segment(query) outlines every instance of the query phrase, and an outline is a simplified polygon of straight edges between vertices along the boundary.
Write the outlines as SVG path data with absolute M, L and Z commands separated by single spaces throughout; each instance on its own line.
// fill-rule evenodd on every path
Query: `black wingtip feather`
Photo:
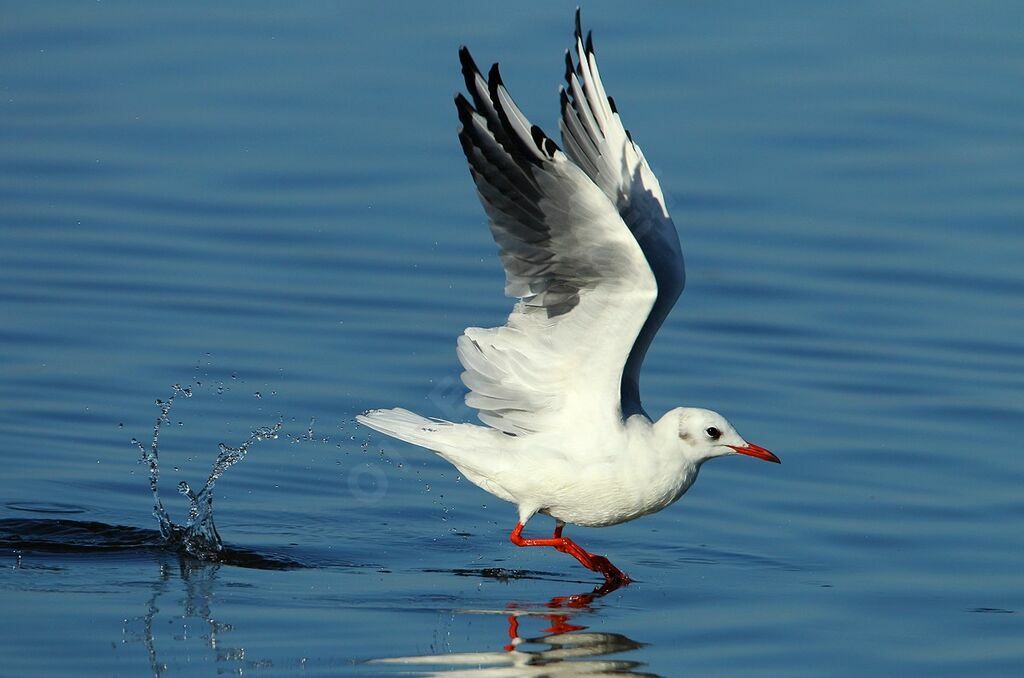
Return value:
M 574 71 L 574 66 L 570 50 L 566 49 L 565 52 L 565 78 L 567 83 L 571 83 L 572 75 Z
M 477 109 L 483 109 L 485 105 L 478 90 L 476 79 L 480 74 L 479 69 L 469 50 L 465 45 L 459 48 L 459 56 L 462 68 L 462 72 L 466 88 L 472 98 Z
M 459 55 L 462 71 L 467 88 L 471 93 L 474 90 L 473 81 L 479 70 L 470 52 L 466 46 L 462 46 L 459 50 Z
M 531 135 L 534 141 L 538 147 L 542 146 L 543 141 L 546 137 L 543 131 L 540 127 L 536 125 L 531 125 Z
M 488 87 L 491 103 L 498 117 L 497 122 L 500 126 L 500 132 L 492 128 L 492 132 L 510 155 L 520 164 L 527 163 L 539 165 L 541 161 L 528 149 L 527 142 L 514 132 L 507 112 L 502 104 L 498 94 L 499 87 L 505 88 L 500 72 L 499 64 L 494 62 L 488 74 Z
M 582 40 L 581 22 L 581 10 L 579 6 L 577 6 L 575 14 L 575 36 L 577 40 Z
M 464 125 L 468 124 L 472 117 L 474 110 L 471 104 L 461 92 L 458 92 L 454 98 L 454 100 L 460 120 Z
M 499 63 L 495 62 L 491 67 L 488 74 L 488 83 L 492 96 L 496 96 L 497 86 L 504 86 L 500 72 Z
M 537 147 L 550 158 L 553 158 L 555 153 L 560 150 L 556 143 L 545 134 L 539 126 L 533 125 L 531 128 L 531 134 Z
M 588 55 L 594 55 L 594 49 L 592 37 L 592 31 L 588 31 L 586 39 L 585 50 Z
M 478 72 L 475 62 L 467 46 L 464 45 L 459 48 L 459 56 L 462 67 L 463 73 L 469 72 Z
M 607 96 L 610 108 L 613 114 L 617 114 L 618 112 L 616 104 L 612 96 Z

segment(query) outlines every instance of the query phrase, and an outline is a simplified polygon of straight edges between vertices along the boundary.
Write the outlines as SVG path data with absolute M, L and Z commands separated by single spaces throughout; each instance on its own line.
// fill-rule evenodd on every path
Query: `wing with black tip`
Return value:
M 458 342 L 458 355 L 466 371 L 461 376 L 470 390 L 465 400 L 486 424 L 515 436 L 559 429 L 560 422 L 593 422 L 595 427 L 620 420 L 623 411 L 620 399 L 624 368 L 657 297 L 658 287 L 638 241 L 605 191 L 519 110 L 504 87 L 497 64 L 484 79 L 466 48 L 459 51 L 469 99 L 461 94 L 455 98 L 461 125 L 459 136 L 506 273 L 506 293 L 519 299 L 503 328 L 468 328 Z

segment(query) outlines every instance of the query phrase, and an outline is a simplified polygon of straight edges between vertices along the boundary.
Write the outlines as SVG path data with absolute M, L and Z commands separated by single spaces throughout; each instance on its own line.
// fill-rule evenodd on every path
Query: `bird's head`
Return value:
M 699 464 L 711 458 L 728 455 L 741 454 L 776 463 L 782 463 L 775 454 L 766 449 L 743 439 L 723 416 L 714 411 L 698 408 L 680 407 L 668 413 L 665 418 L 670 425 L 675 418 L 677 441 L 687 456 Z

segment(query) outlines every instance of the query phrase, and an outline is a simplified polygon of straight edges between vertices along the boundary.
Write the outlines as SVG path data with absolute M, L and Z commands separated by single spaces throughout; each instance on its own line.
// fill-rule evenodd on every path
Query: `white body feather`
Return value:
M 356 418 L 361 424 L 402 440 L 430 449 L 454 465 L 466 478 L 488 492 L 519 507 L 519 520 L 524 523 L 538 511 L 566 523 L 594 527 L 611 526 L 661 510 L 678 499 L 695 481 L 701 462 L 679 452 L 675 411 L 656 424 L 637 414 L 611 434 L 596 427 L 575 428 L 570 437 L 561 432 L 510 437 L 496 430 L 470 424 L 458 424 L 422 417 L 404 409 L 372 410 Z

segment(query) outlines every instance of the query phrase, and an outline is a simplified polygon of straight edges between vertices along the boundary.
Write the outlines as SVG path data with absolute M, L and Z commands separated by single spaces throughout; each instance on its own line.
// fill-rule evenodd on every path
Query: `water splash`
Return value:
M 214 522 L 213 505 L 213 490 L 216 483 L 226 470 L 243 459 L 252 445 L 260 441 L 277 438 L 284 422 L 279 421 L 275 426 L 257 428 L 248 439 L 236 448 L 220 442 L 218 456 L 202 489 L 196 493 L 185 480 L 179 483 L 178 490 L 189 499 L 188 519 L 184 525 L 178 525 L 172 521 L 159 496 L 159 439 L 162 425 L 170 421 L 169 414 L 177 396 L 190 398 L 192 394 L 191 388 L 175 384 L 171 396 L 166 400 L 157 399 L 155 403 L 160 409 L 160 414 L 155 421 L 152 438 L 148 447 L 136 439 L 131 440 L 143 454 L 140 461 L 147 464 L 149 469 L 149 483 L 154 503 L 153 515 L 157 518 L 161 537 L 168 546 L 181 550 L 198 559 L 218 561 L 225 549 Z

